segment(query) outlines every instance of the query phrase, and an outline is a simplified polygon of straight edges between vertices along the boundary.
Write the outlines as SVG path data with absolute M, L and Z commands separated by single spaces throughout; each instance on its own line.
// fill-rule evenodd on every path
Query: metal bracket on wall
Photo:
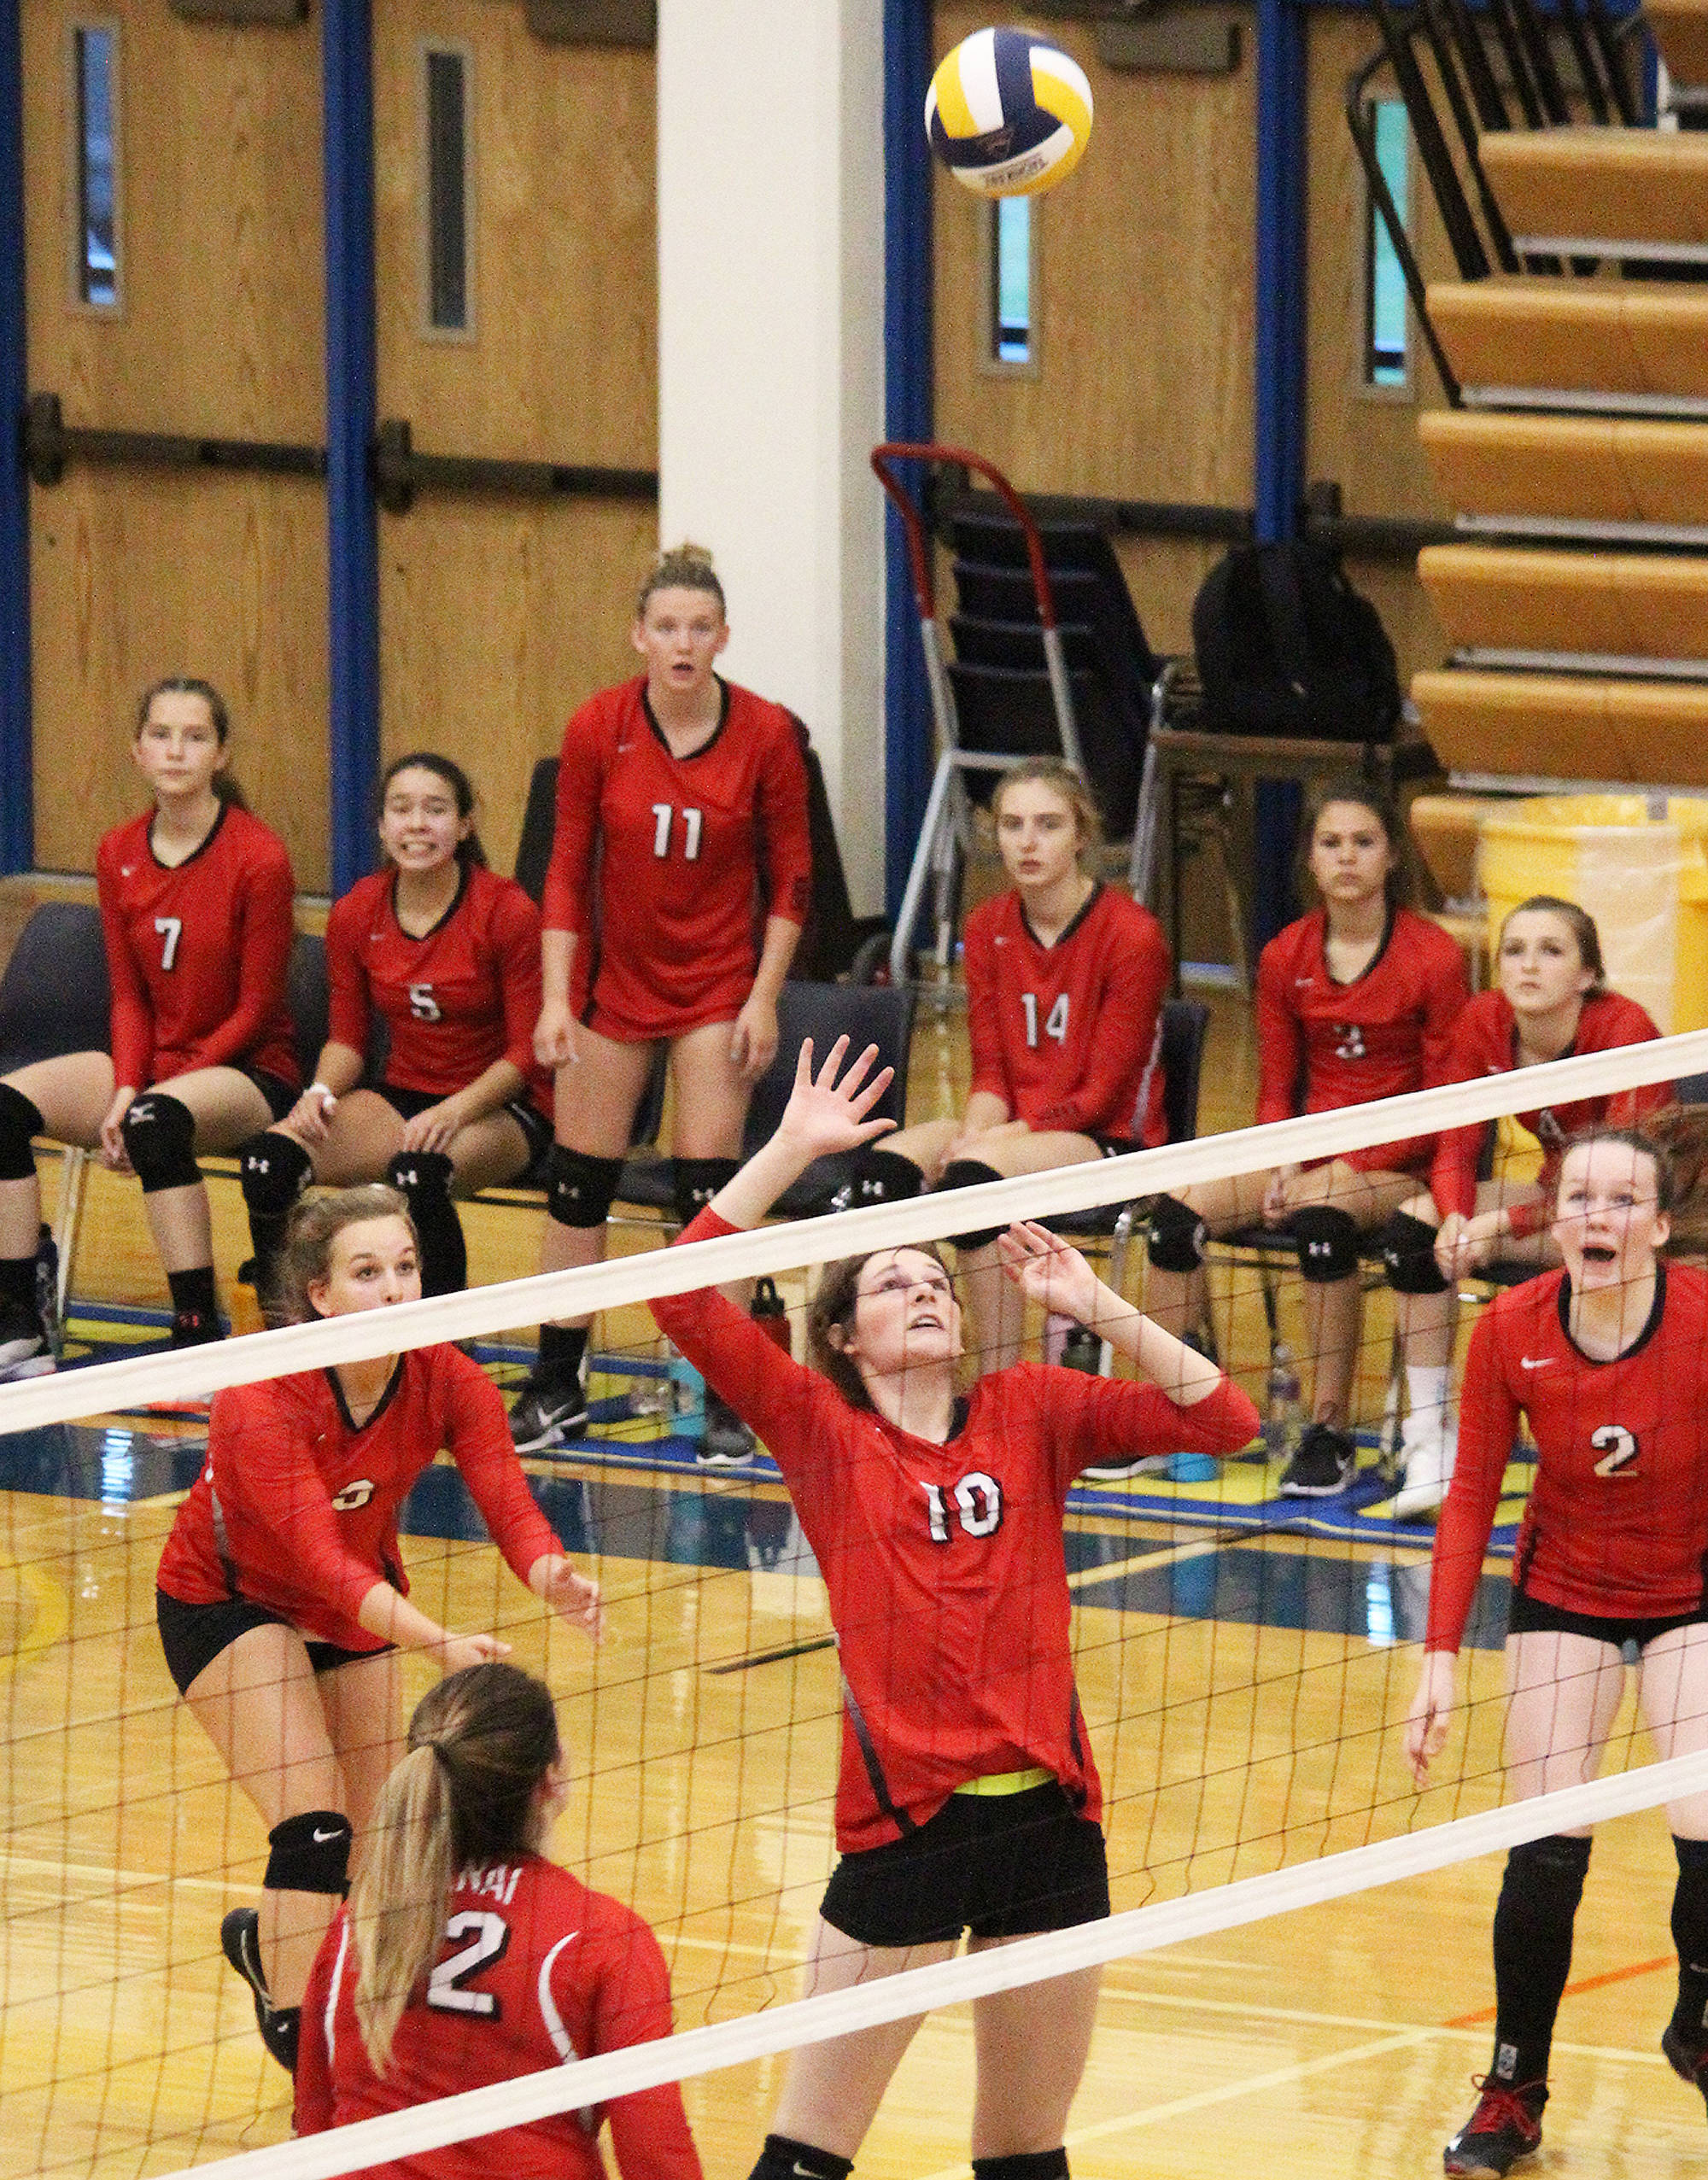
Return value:
M 202 23 L 210 22 L 235 26 L 293 26 L 307 20 L 309 13 L 309 0 L 169 0 L 170 10 L 182 20 Z
M 24 462 L 33 483 L 45 489 L 60 484 L 71 459 L 159 468 L 206 468 L 320 477 L 326 474 L 326 451 L 318 447 L 65 425 L 60 396 L 52 392 L 31 395 L 22 420 L 21 436 Z
M 372 462 L 376 495 L 382 508 L 395 516 L 408 512 L 421 488 L 529 498 L 579 497 L 611 498 L 655 502 L 659 490 L 657 470 L 423 453 L 413 450 L 412 428 L 407 420 L 388 419 L 380 423 Z
M 541 42 L 651 49 L 657 44 L 657 0 L 525 0 L 525 17 L 529 31 Z

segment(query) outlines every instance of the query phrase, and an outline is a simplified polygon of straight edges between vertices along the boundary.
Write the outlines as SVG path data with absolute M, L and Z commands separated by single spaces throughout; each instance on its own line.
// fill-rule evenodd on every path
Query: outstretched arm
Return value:
M 877 1056 L 877 1046 L 869 1046 L 838 1080 L 851 1042 L 845 1035 L 837 1040 L 815 1077 L 811 1039 L 802 1043 L 793 1090 L 775 1132 L 712 1200 L 710 1208 L 729 1225 L 746 1230 L 759 1224 L 775 1201 L 817 1157 L 869 1143 L 894 1126 L 891 1119 L 866 1118 L 892 1079 L 893 1069 L 883 1067 L 869 1081 L 866 1079 Z
M 1218 1365 L 1149 1319 L 1099 1278 L 1082 1254 L 1040 1224 L 1017 1221 L 997 1242 L 1005 1271 L 1027 1295 L 1047 1311 L 1069 1317 L 1091 1330 L 1132 1363 L 1177 1406 L 1190 1407 L 1211 1396 L 1224 1382 Z

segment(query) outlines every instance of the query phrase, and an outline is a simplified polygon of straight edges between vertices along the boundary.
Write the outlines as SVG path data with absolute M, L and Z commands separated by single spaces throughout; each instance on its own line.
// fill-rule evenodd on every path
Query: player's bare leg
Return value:
M 975 1354 L 980 1375 L 1009 1366 L 1020 1359 L 1024 1334 L 1024 1300 L 1018 1288 L 1003 1271 L 994 1241 L 959 1251 L 956 1269 L 961 1302 L 971 1320 L 968 1344 Z M 1015 1132 L 992 1131 L 992 1139 L 978 1143 L 978 1159 L 1004 1178 L 1089 1162 L 1102 1157 L 1095 1140 L 1074 1131 Z
M 79 1148 L 95 1148 L 114 1091 L 111 1061 L 104 1053 L 73 1054 L 18 1069 L 0 1082 L 0 1378 L 32 1374 L 52 1365 L 47 1332 L 37 1301 L 37 1253 L 41 1219 L 41 1195 L 31 1139 L 38 1132 Z
M 696 1205 L 730 1178 L 742 1154 L 743 1132 L 752 1086 L 737 1065 L 732 1051 L 732 1023 L 706 1024 L 673 1042 L 670 1057 L 673 1111 L 673 1155 L 678 1162 L 676 1214 L 684 1222 Z M 699 1451 L 701 1461 L 738 1463 L 751 1458 L 755 1444 L 752 1434 L 718 1394 L 707 1388 Z M 718 1290 L 739 1308 L 750 1308 L 754 1289 L 752 1280 L 724 1283 Z
M 1063 2142 L 1069 2108 L 1085 2070 L 1094 2027 L 1101 1971 L 1094 1967 L 973 2001 L 977 2084 L 970 2152 L 974 2159 L 1037 2154 L 1057 2148 Z M 973 1938 L 969 1953 L 1019 1941 Z
M 316 1676 L 319 1702 L 344 1788 L 343 1805 L 357 1836 L 354 1860 L 359 1863 L 365 1831 L 382 1785 L 405 1752 L 402 1675 L 398 1652 L 392 1651 L 345 1664 Z
M 917 2015 L 797 2049 L 790 2056 L 785 2084 L 772 2124 L 772 2132 L 851 2160 L 857 2155 L 891 2078 L 921 2025 Z M 956 1949 L 947 1941 L 895 1949 L 862 1945 L 819 1918 L 816 1921 L 801 1995 L 808 1998 L 948 1959 Z
M 1675 2010 L 1662 2038 L 1662 2048 L 1675 2071 L 1708 2096 L 1708 1793 L 1699 1793 L 1667 1805 L 1678 1871 L 1670 1921 L 1680 1960 Z M 1644 1648 L 1638 1669 L 1638 1706 L 1661 1760 L 1708 1749 L 1708 1626 L 1698 1624 L 1664 1633 Z
M 1209 1237 L 1260 1222 L 1272 1176 L 1261 1172 L 1247 1175 L 1220 1177 L 1183 1190 L 1165 1201 L 1189 1216 L 1183 1220 L 1177 1215 L 1171 1224 L 1183 1230 L 1163 1239 L 1155 1218 L 1150 1230 L 1144 1293 L 1144 1313 L 1178 1338 L 1196 1331 L 1205 1319 L 1207 1295 L 1199 1248 L 1191 1238 L 1191 1228 L 1200 1220 Z

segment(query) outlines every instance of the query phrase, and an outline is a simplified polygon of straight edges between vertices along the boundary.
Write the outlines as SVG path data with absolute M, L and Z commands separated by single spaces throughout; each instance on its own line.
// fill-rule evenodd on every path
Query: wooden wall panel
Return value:
M 91 870 L 99 834 L 143 805 L 127 749 L 140 692 L 167 673 L 196 672 L 218 686 L 232 711 L 234 761 L 255 812 L 280 833 L 290 850 L 300 889 L 323 891 L 328 883 L 326 728 L 328 698 L 324 622 L 327 561 L 324 494 L 317 482 L 220 475 L 73 470 L 60 487 L 32 494 L 36 863 L 44 869 Z
M 468 768 L 483 798 L 483 836 L 495 868 L 507 871 L 513 861 L 531 769 L 536 757 L 556 753 L 568 714 L 591 693 L 639 669 L 628 639 L 635 596 L 656 546 L 656 517 L 651 507 L 628 503 L 524 504 L 422 496 L 407 516 L 381 518 L 382 669 L 384 759 L 413 747 L 439 747 Z
M 23 0 L 26 235 L 31 387 L 60 393 L 68 423 L 319 443 L 325 431 L 320 61 L 318 19 L 289 30 L 235 30 L 183 23 L 158 0 Z M 73 19 L 115 19 L 120 23 L 123 312 L 114 318 L 73 306 L 69 278 L 72 182 L 67 146 L 73 126 L 65 57 L 66 25 Z
M 649 468 L 657 461 L 656 87 L 652 53 L 547 45 L 530 35 L 516 0 L 395 0 L 376 21 L 377 232 L 381 415 L 407 418 L 422 450 Z M 467 47 L 473 63 L 473 340 L 422 339 L 422 157 L 419 142 L 420 41 L 437 38 Z

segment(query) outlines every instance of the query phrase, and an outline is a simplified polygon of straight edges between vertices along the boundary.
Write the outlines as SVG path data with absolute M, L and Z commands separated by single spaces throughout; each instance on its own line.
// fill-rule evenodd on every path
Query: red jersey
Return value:
M 303 1999 L 295 2086 L 295 2132 L 302 2136 L 670 2035 L 672 2025 L 668 1971 L 656 1937 L 637 1914 L 550 1861 L 534 1856 L 517 1864 L 465 1869 L 453 1886 L 438 1962 L 400 2017 L 386 2077 L 374 2076 L 354 2012 L 358 1961 L 346 1910 L 341 1908 L 322 1943 Z M 604 2180 L 597 2135 L 608 2118 L 622 2180 L 699 2180 L 700 2168 L 676 2082 L 362 2171 L 390 2180 Z
M 562 745 L 553 851 L 544 890 L 543 926 L 576 934 L 571 1010 L 599 1032 L 627 1043 L 678 1036 L 706 1022 L 734 1019 L 750 994 L 757 961 L 757 923 L 762 896 L 771 915 L 804 924 L 810 906 L 811 872 L 805 768 L 791 715 L 742 688 L 722 682 L 722 715 L 711 738 L 689 757 L 673 756 L 652 718 L 644 676 L 594 696 L 570 718 Z
M 1659 1266 L 1654 1309 L 1639 1340 L 1617 1359 L 1594 1362 L 1576 1348 L 1567 1330 L 1568 1276 L 1559 1270 L 1500 1294 L 1475 1328 L 1466 1363 L 1455 1469 L 1435 1540 L 1426 1648 L 1456 1651 L 1475 1593 L 1521 1411 L 1528 1417 L 1539 1458 L 1514 1558 L 1513 1581 L 1540 1601 L 1572 1610 L 1614 1617 L 1688 1613 L 1703 1603 L 1708 1556 L 1708 1277 L 1691 1267 Z
M 1391 911 L 1386 936 L 1374 960 L 1358 979 L 1342 985 L 1331 977 L 1325 960 L 1326 914 L 1320 908 L 1284 928 L 1261 952 L 1257 981 L 1256 1018 L 1260 1049 L 1259 1123 L 1266 1123 L 1409 1093 L 1445 1081 L 1449 1032 L 1466 998 L 1465 968 L 1459 948 L 1437 926 L 1401 907 Z M 1433 1138 L 1423 1137 L 1345 1154 L 1347 1162 L 1363 1170 L 1408 1171 L 1429 1157 Z
M 781 1470 L 828 1590 L 845 1682 L 836 1839 L 845 1853 L 878 1846 L 930 1820 L 956 1786 L 978 1777 L 1039 1767 L 1052 1772 L 1081 1815 L 1098 1818 L 1102 1795 L 1074 1687 L 1062 1531 L 1066 1494 L 1079 1470 L 1097 1458 L 1184 1447 L 1225 1454 L 1249 1442 L 1259 1422 L 1251 1401 L 1227 1382 L 1200 1404 L 1178 1408 L 1155 1387 L 1027 1363 L 981 1378 L 947 1444 L 933 1444 L 848 1403 L 826 1377 L 786 1356 L 755 1321 L 711 1289 L 658 1299 L 651 1305 L 658 1325 L 761 1437 Z M 683 1242 L 736 1230 L 707 1210 L 683 1232 Z
M 994 1094 L 1034 1131 L 1062 1130 L 1156 1144 L 1166 1136 L 1157 1030 L 1170 973 L 1170 956 L 1158 920 L 1126 895 L 1100 885 L 1054 944 L 1046 947 L 1033 934 L 1018 892 L 1012 890 L 978 907 L 966 920 L 963 950 L 973 1067 L 971 1090 Z
M 326 933 L 330 1037 L 361 1055 L 366 1051 L 371 1014 L 377 1010 L 390 1033 L 383 1078 L 388 1084 L 444 1097 L 464 1089 L 498 1060 L 506 1059 L 524 1076 L 527 1097 L 548 1118 L 552 1112 L 551 1078 L 535 1063 L 532 1038 L 541 1004 L 540 914 L 519 885 L 477 864 L 465 869 L 456 897 L 438 922 L 420 938 L 405 932 L 395 915 L 395 871 L 383 871 L 362 879 L 330 911 Z
M 1543 1144 L 1542 1202 L 1507 1207 L 1513 1235 L 1533 1234 L 1546 1223 L 1561 1154 L 1572 1136 L 1589 1127 L 1632 1127 L 1671 1099 L 1671 1085 L 1658 1084 L 1515 1115 L 1520 1125 Z M 1454 1025 L 1448 1056 L 1448 1080 L 1470 1080 L 1515 1069 L 1518 1026 L 1510 1002 L 1497 990 L 1472 996 Z M 1477 1174 L 1494 1125 L 1491 1122 L 1447 1131 L 1437 1138 L 1430 1190 L 1442 1217 L 1455 1212 L 1468 1217 L 1475 1212 Z M 1585 999 L 1572 1042 L 1559 1057 L 1570 1057 L 1649 1041 L 1661 1033 L 1642 1006 L 1617 993 L 1606 992 Z
M 277 836 L 246 810 L 225 804 L 202 845 L 183 862 L 170 869 L 156 860 L 150 842 L 152 812 L 109 831 L 97 848 L 96 872 L 111 989 L 111 1043 L 115 1084 L 141 1090 L 195 1069 L 225 1065 L 261 1068 L 295 1085 L 301 1080 L 285 997 L 293 934 L 293 876 L 287 852 Z
M 278 1612 L 306 1636 L 360 1651 L 384 1646 L 355 1617 L 363 1597 L 381 1580 L 407 1594 L 395 1524 L 409 1488 L 442 1446 L 451 1451 L 494 1540 L 520 1581 L 540 1557 L 562 1549 L 532 1498 L 514 1452 L 500 1397 L 477 1365 L 453 1347 L 439 1345 L 404 1353 L 376 1411 L 360 1428 L 352 1423 L 337 1378 L 328 1370 L 293 1374 L 216 1393 L 212 1406 L 206 1462 L 175 1520 L 159 1566 L 158 1587 L 186 1604 L 217 1602 L 238 1595 Z

